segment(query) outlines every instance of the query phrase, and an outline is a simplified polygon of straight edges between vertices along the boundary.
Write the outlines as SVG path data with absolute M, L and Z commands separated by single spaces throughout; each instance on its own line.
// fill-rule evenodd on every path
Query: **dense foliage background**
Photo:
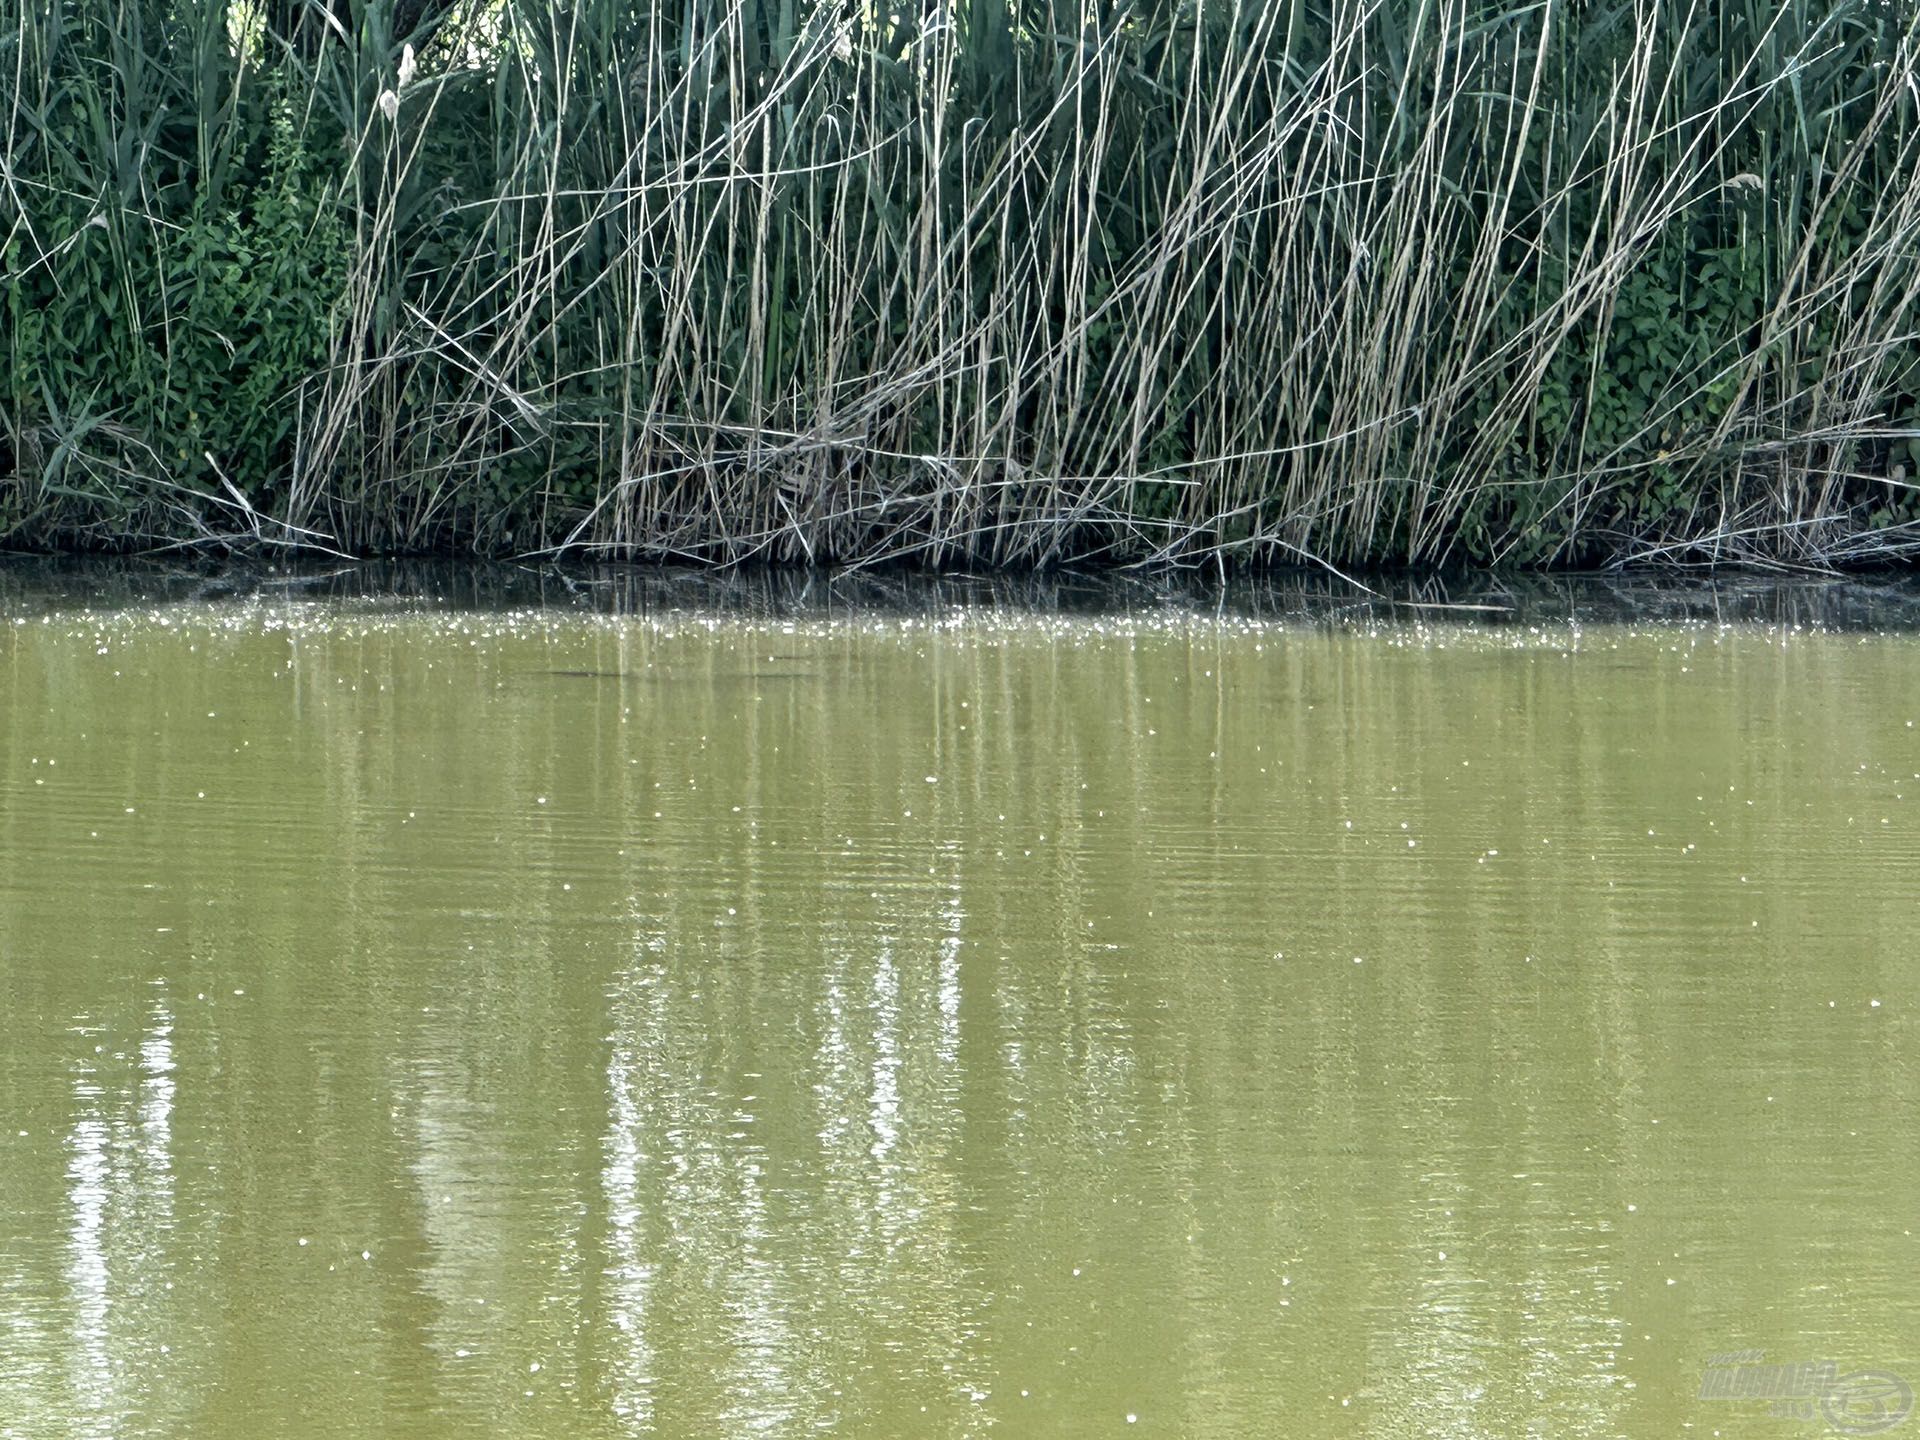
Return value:
M 18 546 L 228 542 L 510 553 L 566 544 L 604 553 L 1026 564 L 1097 555 L 1377 563 L 1739 559 L 1832 564 L 1903 554 L 1919 545 L 1920 292 L 1920 6 L 1888 0 L 1548 0 L 1514 7 L 1473 0 L 901 0 L 897 7 L 799 0 L 0 0 L 0 471 L 0 540 Z

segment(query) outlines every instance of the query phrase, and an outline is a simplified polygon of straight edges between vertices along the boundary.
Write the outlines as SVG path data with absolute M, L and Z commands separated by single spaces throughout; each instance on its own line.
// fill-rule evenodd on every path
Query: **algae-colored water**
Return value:
M 1920 961 L 1920 640 L 1903 633 L 1750 620 L 1506 620 L 1419 610 L 1257 615 L 1196 605 L 498 609 L 399 598 L 76 601 L 22 586 L 0 610 L 0 1436 L 1419 1436 L 1807 1434 L 1898 1419 L 1901 1382 L 1920 1382 Z M 1781 1399 L 1721 1396 L 1737 1351 L 1882 1377 Z

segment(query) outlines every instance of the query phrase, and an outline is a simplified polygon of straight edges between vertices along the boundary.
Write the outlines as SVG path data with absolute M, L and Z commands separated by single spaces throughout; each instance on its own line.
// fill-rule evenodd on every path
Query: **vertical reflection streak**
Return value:
M 138 1040 L 132 1072 L 116 1079 L 108 1068 L 128 1060 L 97 1040 L 75 1066 L 72 1084 L 74 1115 L 65 1143 L 67 1224 L 65 1278 L 71 1305 L 73 1346 L 68 1367 L 72 1419 L 86 1434 L 113 1435 L 123 1430 L 131 1397 L 157 1394 L 156 1360 L 170 1349 L 160 1342 L 167 1241 L 174 1224 L 173 1114 L 176 1095 L 172 1016 L 164 992 L 154 999 Z M 88 1041 L 107 1032 L 82 1020 L 74 1032 Z
M 111 1130 L 100 1112 L 101 1088 L 93 1081 L 94 1068 L 85 1064 L 73 1087 L 79 1112 L 68 1139 L 68 1197 L 70 1208 L 67 1276 L 73 1303 L 73 1335 L 75 1344 L 69 1369 L 75 1422 L 89 1426 L 88 1434 L 110 1435 L 115 1411 L 112 1383 L 113 1368 L 109 1330 L 111 1295 L 105 1236 L 109 1191 Z
M 641 1130 L 649 1118 L 649 1107 L 641 1089 L 649 1050 L 658 1053 L 663 976 L 657 963 L 646 958 L 642 958 L 619 977 L 612 1004 L 615 1023 L 607 1067 L 609 1121 L 602 1172 L 602 1186 L 608 1211 L 610 1263 L 606 1272 L 612 1294 L 609 1313 L 615 1344 L 610 1360 L 613 1412 L 628 1434 L 650 1434 L 654 1426 L 656 1361 L 650 1328 L 655 1267 L 642 1190 L 643 1177 L 652 1158 L 646 1149 Z M 658 950 L 663 942 L 657 939 L 648 948 Z
M 174 1215 L 174 1189 L 172 1124 L 176 1093 L 175 1066 L 173 1043 L 174 1021 L 163 991 L 153 1002 L 150 1030 L 142 1037 L 139 1118 L 141 1173 L 135 1194 L 151 1200 L 146 1221 L 154 1236 L 172 1231 Z

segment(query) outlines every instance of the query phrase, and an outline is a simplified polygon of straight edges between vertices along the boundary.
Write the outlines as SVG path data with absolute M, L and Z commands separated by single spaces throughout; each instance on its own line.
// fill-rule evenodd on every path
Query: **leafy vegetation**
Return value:
M 1920 547 L 1920 367 L 1914 341 L 1920 280 L 1920 10 L 1888 0 L 1484 4 L 1484 0 L 933 0 L 923 8 L 806 0 L 35 0 L 0 24 L 0 536 L 13 545 L 224 543 L 500 553 L 563 547 L 620 555 L 1039 565 L 1071 558 L 1419 563 L 1590 563 L 1650 558 L 1834 564 L 1905 555 Z

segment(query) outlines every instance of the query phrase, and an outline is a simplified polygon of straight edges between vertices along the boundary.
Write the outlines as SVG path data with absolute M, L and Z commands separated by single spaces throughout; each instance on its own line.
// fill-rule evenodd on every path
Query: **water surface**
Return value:
M 1920 640 L 1791 591 L 1653 606 L 1565 594 L 1495 612 L 1216 597 L 936 594 L 903 604 L 821 590 L 624 604 L 570 580 L 536 603 L 307 585 L 97 584 L 39 577 L 0 589 L 0 1436 L 1449 1435 L 1818 1434 L 1826 1423 L 1700 1393 L 1711 1361 L 1739 1349 L 1920 1380 L 1917 904 L 1920 892 Z

